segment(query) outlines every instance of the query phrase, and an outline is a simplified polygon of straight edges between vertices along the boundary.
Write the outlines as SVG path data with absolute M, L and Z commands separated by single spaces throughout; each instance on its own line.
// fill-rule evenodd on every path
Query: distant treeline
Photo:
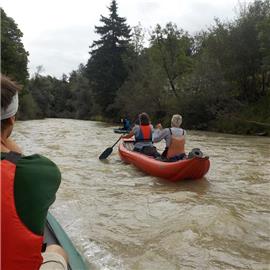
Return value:
M 183 114 L 185 128 L 247 134 L 269 134 L 270 128 L 270 0 L 257 0 L 248 5 L 240 6 L 237 18 L 229 22 L 222 22 L 216 19 L 210 28 L 193 36 L 173 23 L 168 23 L 164 28 L 158 25 L 151 31 L 151 35 L 147 48 L 144 44 L 146 32 L 140 24 L 132 28 L 126 23 L 126 19 L 118 15 L 117 1 L 111 0 L 108 17 L 101 16 L 100 25 L 95 27 L 96 31 L 101 37 L 90 46 L 89 61 L 85 64 L 80 64 L 78 70 L 72 71 L 67 77 L 64 73 L 61 80 L 51 76 L 41 76 L 42 66 L 38 67 L 35 75 L 30 79 L 27 69 L 28 55 L 21 40 L 23 35 L 14 20 L 6 15 L 1 8 L 1 25 L 2 73 L 9 75 L 25 86 L 20 98 L 21 105 L 19 119 L 31 119 L 51 117 L 116 121 L 125 116 L 134 119 L 139 112 L 146 111 L 151 116 L 152 122 L 162 122 L 165 126 L 173 113 Z

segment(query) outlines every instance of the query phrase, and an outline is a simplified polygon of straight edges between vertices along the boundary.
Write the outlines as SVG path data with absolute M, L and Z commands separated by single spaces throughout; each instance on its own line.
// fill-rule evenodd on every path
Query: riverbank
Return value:
M 265 99 L 257 104 L 252 106 L 248 106 L 244 108 L 238 112 L 230 113 L 219 116 L 218 118 L 207 123 L 202 123 L 199 125 L 194 125 L 186 120 L 184 115 L 183 127 L 186 129 L 189 129 L 201 131 L 209 131 L 222 133 L 227 134 L 243 135 L 262 136 L 270 136 L 270 98 Z M 99 115 L 90 118 L 90 120 L 103 122 L 117 125 L 121 126 L 122 124 L 114 119 L 109 119 Z M 163 118 L 162 121 L 163 126 L 169 126 L 171 116 L 168 115 Z M 153 118 L 153 125 L 161 121 Z
M 263 98 L 262 98 L 255 103 L 244 106 L 236 112 L 226 114 L 220 117 L 216 120 L 211 123 L 209 130 L 218 132 L 227 133 L 247 135 L 266 136 L 270 136 L 270 94 Z

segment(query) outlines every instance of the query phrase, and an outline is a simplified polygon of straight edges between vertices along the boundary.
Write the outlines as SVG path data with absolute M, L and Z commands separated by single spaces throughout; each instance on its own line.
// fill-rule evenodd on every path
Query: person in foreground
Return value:
M 171 128 L 168 128 L 162 129 L 161 123 L 156 126 L 157 130 L 155 133 L 154 140 L 153 138 L 154 143 L 160 142 L 160 141 L 164 139 L 166 143 L 166 145 L 165 149 L 161 155 L 163 159 L 167 159 L 169 161 L 174 161 L 181 160 L 186 158 L 185 149 L 185 139 L 186 131 L 181 128 L 180 127 L 182 123 L 182 116 L 178 114 L 176 114 L 172 116 L 171 121 Z
M 20 270 L 25 269 L 29 270 L 48 269 L 63 270 L 67 269 L 67 254 L 59 245 L 52 245 L 47 247 L 46 251 L 42 253 L 45 223 L 48 210 L 51 204 L 55 201 L 55 197 L 61 181 L 61 175 L 59 169 L 52 161 L 45 157 L 37 154 L 28 156 L 24 156 L 20 147 L 10 138 L 15 122 L 15 116 L 18 109 L 18 92 L 21 87 L 7 77 L 2 75 L 1 76 L 1 178 L 0 184 L 1 196 L 1 270 Z
M 130 133 L 126 135 L 122 135 L 122 138 L 126 139 L 135 136 L 135 140 L 134 151 L 142 153 L 146 155 L 155 157 L 155 158 L 160 156 L 156 149 L 153 145 L 152 141 L 153 133 L 153 127 L 150 123 L 150 119 L 147 113 L 144 112 L 139 115 L 138 120 L 138 125 L 136 124 L 132 129 Z

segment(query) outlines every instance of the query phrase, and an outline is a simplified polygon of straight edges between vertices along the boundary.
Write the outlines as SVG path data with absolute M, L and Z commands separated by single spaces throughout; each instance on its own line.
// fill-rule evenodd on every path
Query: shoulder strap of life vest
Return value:
M 3 160 L 6 160 L 14 164 L 18 164 L 16 163 L 21 159 L 22 155 L 22 154 L 15 152 L 11 151 L 9 152 L 8 152 L 6 156 L 5 156 Z
M 167 152 L 167 158 L 171 158 L 181 154 L 185 153 L 185 147 L 184 149 L 185 142 L 184 131 L 183 129 L 183 133 L 180 137 L 173 135 L 171 129 L 169 128 L 171 135 L 171 140 L 170 145 Z
M 186 132 L 184 131 L 186 130 L 182 129 L 182 135 L 180 136 L 184 136 Z M 172 132 L 171 128 L 169 128 L 170 134 L 173 135 Z

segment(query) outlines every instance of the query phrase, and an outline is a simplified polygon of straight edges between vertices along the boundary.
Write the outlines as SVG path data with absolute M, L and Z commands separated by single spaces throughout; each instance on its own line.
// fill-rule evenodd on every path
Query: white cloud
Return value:
M 25 1 L 17 0 L 2 0 L 1 4 L 7 15 L 13 18 L 24 35 L 23 40 L 26 49 L 30 54 L 29 72 L 34 73 L 38 65 L 43 65 L 47 74 L 53 75 L 59 77 L 64 73 L 69 74 L 72 70 L 76 69 L 80 63 L 86 63 L 89 56 L 89 46 L 97 37 L 94 32 L 94 25 L 99 25 L 100 14 L 108 16 L 108 7 L 111 1 L 107 0 L 92 1 L 86 0 L 68 1 L 61 1 L 49 0 L 45 1 L 37 0 L 29 0 Z M 192 33 L 204 29 L 208 26 L 213 23 L 214 16 L 224 20 L 232 19 L 235 15 L 235 8 L 238 4 L 238 0 L 127 0 L 118 0 L 119 15 L 127 18 L 127 22 L 132 26 L 137 25 L 139 21 L 145 28 L 153 27 L 158 23 L 164 26 L 168 22 L 174 22 L 180 27 Z

